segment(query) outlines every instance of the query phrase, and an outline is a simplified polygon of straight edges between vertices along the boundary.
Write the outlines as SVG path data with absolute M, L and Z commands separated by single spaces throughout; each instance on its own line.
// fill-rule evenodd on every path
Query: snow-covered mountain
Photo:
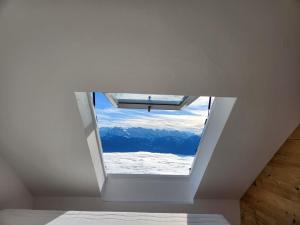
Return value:
M 103 151 L 106 152 L 137 152 L 142 151 L 147 152 L 166 153 L 170 153 L 178 155 L 194 155 L 197 150 L 200 140 L 200 136 L 194 133 L 175 130 L 151 129 L 144 128 L 138 127 L 127 128 L 115 127 L 103 127 L 99 130 L 102 143 Z

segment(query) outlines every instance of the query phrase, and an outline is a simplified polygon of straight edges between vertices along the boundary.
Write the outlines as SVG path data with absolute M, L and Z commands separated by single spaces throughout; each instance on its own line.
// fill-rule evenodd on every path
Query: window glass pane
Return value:
M 182 103 L 185 98 L 185 96 L 177 95 L 167 95 L 147 94 L 140 94 L 122 93 L 107 93 L 120 103 L 141 103 L 148 104 L 146 103 L 163 104 L 173 104 L 178 105 Z
M 197 151 L 208 114 L 209 97 L 199 97 L 189 105 L 180 110 L 154 110 L 149 112 L 145 109 L 137 109 L 119 108 L 113 105 L 107 97 L 105 93 L 96 92 L 95 97 L 95 109 L 103 153 L 105 168 L 107 173 L 122 174 L 134 174 L 189 175 L 195 155 Z M 130 93 L 130 97 L 138 99 L 146 98 L 148 95 L 132 96 Z M 128 97 L 128 94 L 123 94 L 123 97 Z M 151 95 L 158 98 L 161 95 Z M 115 96 L 120 99 L 122 96 Z

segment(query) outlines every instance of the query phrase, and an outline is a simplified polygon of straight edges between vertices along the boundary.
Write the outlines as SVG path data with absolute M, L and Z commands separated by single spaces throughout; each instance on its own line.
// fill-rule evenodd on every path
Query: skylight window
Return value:
M 164 108 L 147 110 L 148 102 L 142 102 L 146 108 L 119 107 L 108 93 L 96 92 L 75 92 L 75 96 L 82 122 L 84 134 L 86 138 L 102 199 L 106 201 L 127 202 L 135 201 L 140 202 L 167 202 L 192 203 L 220 137 L 236 101 L 236 97 L 196 97 L 179 109 L 172 110 Z M 155 96 L 147 93 L 146 97 Z M 129 97 L 119 99 L 133 99 Z M 191 96 L 180 97 L 186 99 Z M 138 101 L 142 100 L 139 95 Z M 165 98 L 169 100 L 169 95 Z
M 120 93 L 109 93 L 95 92 L 94 99 L 95 110 L 102 148 L 105 169 L 108 174 L 148 174 L 171 175 L 189 175 L 191 171 L 194 158 L 197 152 L 203 130 L 208 116 L 211 103 L 211 97 L 196 97 L 176 95 L 155 95 Z

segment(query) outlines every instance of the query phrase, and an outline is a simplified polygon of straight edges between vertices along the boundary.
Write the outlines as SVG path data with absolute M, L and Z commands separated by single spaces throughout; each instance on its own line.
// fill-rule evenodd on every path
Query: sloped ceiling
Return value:
M 255 0 L 251 1 L 231 0 L 226 1 L 200 0 L 100 1 L 67 1 L 10 0 L 1 2 L 0 7 L 0 152 L 13 167 L 34 195 L 64 195 L 99 196 L 95 175 L 83 131 L 73 92 L 95 90 L 104 91 L 199 95 L 234 96 L 238 99 L 200 185 L 197 197 L 208 198 L 240 198 L 245 191 L 274 153 L 300 121 L 300 2 L 296 0 Z

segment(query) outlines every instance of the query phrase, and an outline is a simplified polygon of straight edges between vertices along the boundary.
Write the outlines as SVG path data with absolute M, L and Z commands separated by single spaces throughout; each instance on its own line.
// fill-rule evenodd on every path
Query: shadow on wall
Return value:
M 2 9 L 3 8 L 4 8 L 7 2 L 7 0 L 0 0 L 0 13 Z
M 6 209 L 8 210 L 4 210 L 0 211 L 0 224 L 3 225 L 37 225 L 56 224 L 55 220 L 56 221 L 63 216 L 65 212 L 61 211 L 53 211 L 31 210 L 24 210 Z
M 222 225 L 230 225 L 230 224 L 222 215 L 218 214 L 187 214 L 187 221 L 186 225 L 191 225 L 200 224 L 198 225 L 205 224 Z

